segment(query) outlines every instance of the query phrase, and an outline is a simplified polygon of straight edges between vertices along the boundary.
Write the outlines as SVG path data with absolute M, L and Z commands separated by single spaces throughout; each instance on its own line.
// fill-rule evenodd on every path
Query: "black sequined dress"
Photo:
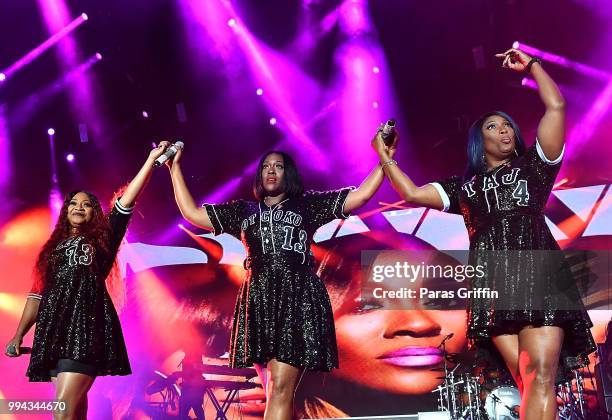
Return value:
M 478 346 L 490 346 L 490 337 L 506 333 L 516 333 L 526 326 L 560 326 L 565 332 L 561 355 L 563 366 L 572 368 L 585 363 L 588 355 L 596 349 L 590 329 L 593 325 L 580 300 L 577 287 L 567 266 L 560 262 L 553 271 L 549 270 L 547 275 L 542 275 L 543 258 L 557 261 L 560 249 L 548 227 L 543 212 L 561 164 L 562 154 L 554 161 L 548 160 L 537 142 L 523 155 L 466 182 L 459 177 L 454 177 L 432 184 L 441 195 L 446 211 L 462 214 L 469 234 L 471 263 L 486 266 L 487 276 L 473 279 L 470 288 L 498 290 L 499 297 L 471 299 L 468 308 L 468 338 Z
M 338 359 L 332 308 L 327 291 L 321 279 L 316 276 L 310 246 L 314 232 L 321 226 L 337 218 L 346 218 L 342 210 L 350 189 L 343 190 L 324 192 L 307 192 L 301 197 L 286 199 L 271 207 L 262 202 L 234 201 L 224 204 L 204 204 L 213 225 L 215 234 L 227 233 L 241 240 L 247 251 L 245 266 L 248 275 L 240 288 L 236 303 L 230 345 L 230 367 L 246 367 L 256 363 L 264 363 L 274 358 L 285 363 L 310 370 L 328 371 L 338 367 Z
M 105 286 L 105 280 L 112 267 L 121 241 L 125 233 L 132 209 L 123 208 L 118 201 L 108 216 L 111 227 L 110 252 L 108 256 L 96 249 L 93 242 L 82 236 L 72 237 L 60 243 L 50 256 L 49 270 L 42 290 L 36 285 L 27 297 L 40 299 L 30 363 L 26 374 L 32 382 L 50 381 L 50 371 L 55 368 L 59 359 L 70 359 L 96 367 L 97 376 L 132 374 L 118 316 Z

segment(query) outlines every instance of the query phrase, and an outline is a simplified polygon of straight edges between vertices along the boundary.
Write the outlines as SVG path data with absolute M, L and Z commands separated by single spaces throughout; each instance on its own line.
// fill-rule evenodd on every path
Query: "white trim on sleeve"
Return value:
M 444 206 L 442 210 L 443 212 L 447 212 L 450 206 L 450 200 L 446 192 L 441 185 L 437 182 L 433 182 L 428 184 L 432 185 L 435 189 L 436 189 L 440 196 L 442 200 Z
M 31 298 L 35 299 L 40 300 L 42 299 L 42 295 L 34 293 L 29 293 L 27 296 L 27 298 Z
M 125 207 L 120 204 L 119 200 L 118 198 L 115 202 L 115 209 L 120 213 L 128 215 L 133 213 L 134 207 L 129 208 Z
M 565 148 L 565 143 L 563 146 L 562 150 L 557 158 L 553 160 L 548 159 L 545 155 L 543 150 L 540 145 L 539 140 L 536 136 L 536 147 L 537 153 L 541 160 L 550 165 L 555 165 L 561 162 L 561 161 L 563 157 Z

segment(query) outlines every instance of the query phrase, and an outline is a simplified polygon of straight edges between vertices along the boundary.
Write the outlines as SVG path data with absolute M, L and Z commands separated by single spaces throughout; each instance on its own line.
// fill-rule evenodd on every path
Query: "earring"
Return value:
M 517 157 L 519 156 L 517 149 L 515 147 L 514 152 Z

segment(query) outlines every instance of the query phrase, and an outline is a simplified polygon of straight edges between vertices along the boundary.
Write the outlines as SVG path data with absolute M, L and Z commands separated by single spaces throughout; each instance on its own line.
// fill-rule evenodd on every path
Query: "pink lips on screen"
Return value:
M 416 367 L 436 365 L 442 361 L 442 353 L 440 349 L 436 347 L 409 346 L 385 354 L 379 357 L 379 359 L 386 363 L 397 366 L 406 367 Z

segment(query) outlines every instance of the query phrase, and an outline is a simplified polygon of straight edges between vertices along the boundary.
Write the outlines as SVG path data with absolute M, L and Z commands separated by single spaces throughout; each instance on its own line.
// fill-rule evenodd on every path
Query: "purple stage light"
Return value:
M 5 73 L 0 73 L 0 82 L 4 82 L 6 80 L 6 76 Z
M 277 123 L 277 119 L 273 117 L 272 116 L 269 120 L 269 124 L 273 126 L 275 126 Z
M 263 89 L 259 88 L 256 90 L 256 94 L 259 96 L 263 95 Z
M 374 66 L 372 69 L 373 73 L 377 74 L 380 73 L 380 70 L 378 66 Z
M 48 49 L 54 45 L 60 40 L 65 37 L 85 21 L 81 15 L 66 25 L 59 25 L 55 33 L 49 38 L 17 61 L 2 72 L 6 78 L 10 76 L 24 67 L 38 57 Z
M 98 101 L 96 97 L 94 76 L 82 72 L 77 74 L 68 92 L 70 103 L 70 111 L 77 120 L 88 125 L 94 140 L 98 139 L 101 141 L 105 138 L 102 134 L 105 123 L 105 114 L 98 109 Z M 68 0 L 38 0 L 37 2 L 47 29 L 49 33 L 63 32 L 67 28 L 76 27 L 88 20 L 88 15 L 83 13 L 71 22 L 71 14 Z M 83 54 L 78 45 L 76 38 L 67 35 L 57 46 L 57 55 L 60 67 L 64 72 L 68 72 L 80 65 Z M 91 60 L 98 61 L 93 54 Z
M 75 158 L 74 154 L 70 153 L 66 155 L 66 160 L 69 162 L 74 162 Z
M 64 74 L 54 81 L 30 95 L 14 107 L 14 115 L 12 123 L 17 127 L 21 127 L 29 122 L 30 117 L 39 109 L 45 105 L 52 97 L 64 89 L 70 86 L 74 83 L 78 83 L 79 79 L 83 77 L 83 73 L 89 70 L 98 61 L 93 54 L 90 58 Z
M 537 84 L 535 81 L 535 80 L 524 77 L 521 81 L 521 85 L 528 88 L 537 90 L 538 88 Z
M 146 111 L 142 111 L 142 114 L 143 118 L 148 118 L 149 116 L 148 112 Z
M 234 27 L 235 26 L 237 22 L 236 23 L 236 19 L 232 18 L 227 21 L 227 25 L 230 27 Z
M 54 128 L 49 128 L 47 131 L 48 135 L 51 136 L 55 135 L 55 131 Z
M 608 80 L 612 79 L 612 74 L 603 70 L 598 69 L 569 59 L 537 48 L 526 44 L 515 41 L 513 44 L 529 55 L 536 56 L 547 62 L 553 63 L 576 71 L 585 75 L 608 81 Z
M 372 107 L 375 109 L 378 109 L 379 107 L 379 103 L 377 101 L 373 101 L 372 103 Z
M 520 49 L 520 43 L 517 41 L 515 41 L 514 43 L 513 41 L 512 48 L 519 49 Z
M 49 200 L 49 206 L 51 214 L 51 221 L 52 227 L 56 221 L 59 216 L 60 211 L 63 204 L 63 200 L 62 195 L 56 184 L 50 191 Z
M 98 61 L 102 60 L 103 57 L 101 53 L 97 53 L 96 52 L 95 57 Z
M 579 154 L 573 152 L 581 149 L 592 137 L 596 129 L 601 123 L 612 105 L 612 79 L 599 94 L 588 111 L 584 114 L 579 122 L 575 124 L 567 139 L 567 147 L 566 154 L 569 159 L 575 159 Z
M 12 170 L 11 147 L 11 143 L 9 135 L 8 124 L 6 116 L 7 106 L 2 104 L 0 107 L 0 148 L 3 152 L 0 156 L 0 192 L 4 197 L 8 197 L 6 187 L 8 187 L 10 183 L 10 177 Z M 9 200 L 2 200 L 6 203 L 0 206 L 0 217 L 4 216 L 4 210 L 10 210 Z
M 370 31 L 370 24 L 367 9 L 366 1 L 362 0 L 345 0 L 340 6 L 340 14 L 339 14 L 341 26 L 345 33 L 354 36 Z

